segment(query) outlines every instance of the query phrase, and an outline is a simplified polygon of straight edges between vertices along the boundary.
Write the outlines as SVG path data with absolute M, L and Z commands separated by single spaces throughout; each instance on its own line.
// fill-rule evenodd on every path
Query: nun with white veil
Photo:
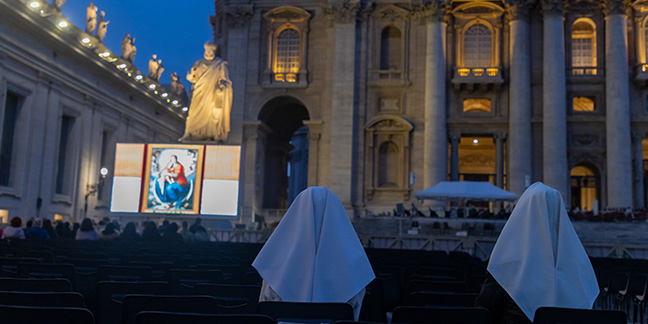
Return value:
M 489 275 L 476 302 L 476 306 L 486 307 L 490 310 L 492 324 L 505 323 L 531 323 L 537 309 L 544 306 L 570 308 L 591 309 L 600 290 L 590 261 L 569 219 L 560 192 L 539 182 L 529 187 L 520 198 L 496 243 L 487 268 Z
M 312 187 L 304 190 L 296 198 L 277 227 L 252 264 L 264 280 L 259 301 L 316 302 L 349 302 L 353 308 L 355 320 L 358 319 L 366 287 L 375 277 L 374 273 L 364 250 L 342 204 L 337 196 L 326 187 Z

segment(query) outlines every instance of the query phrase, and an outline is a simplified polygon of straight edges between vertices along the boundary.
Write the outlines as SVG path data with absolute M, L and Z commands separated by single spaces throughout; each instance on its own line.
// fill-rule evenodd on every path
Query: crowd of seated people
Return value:
M 590 260 L 575 233 L 559 192 L 538 182 L 526 190 L 505 226 L 487 263 L 464 252 L 412 250 L 368 249 L 363 248 L 341 202 L 333 192 L 324 187 L 310 187 L 299 195 L 265 244 L 199 242 L 195 238 L 191 244 L 174 244 L 185 237 L 173 223 L 162 223 L 162 230 L 148 221 L 140 235 L 135 225 L 128 224 L 121 233 L 114 222 L 105 222 L 100 234 L 89 219 L 77 231 L 96 233 L 96 242 L 75 240 L 13 239 L 0 241 L 0 319 L 18 312 L 20 303 L 2 307 L 3 290 L 53 289 L 56 276 L 68 284 L 63 290 L 79 292 L 84 300 L 82 309 L 95 323 L 147 323 L 144 318 L 152 318 L 191 322 L 201 317 L 236 314 L 257 314 L 257 321 L 239 320 L 243 323 L 272 323 L 286 318 L 301 322 L 331 323 L 336 320 L 387 323 L 391 315 L 391 323 L 532 323 L 536 314 L 545 314 L 548 306 L 577 310 L 580 314 L 602 317 L 609 313 L 581 313 L 594 307 L 638 310 L 638 314 L 645 314 L 646 304 L 635 300 L 638 291 L 629 285 L 648 287 L 647 262 L 635 261 L 624 286 L 617 285 L 618 277 L 614 274 L 619 264 L 628 265 L 614 260 Z M 626 324 L 624 312 L 613 313 L 617 320 L 605 322 L 609 324 Z M 191 227 L 183 224 L 183 228 L 202 234 L 202 225 L 198 222 Z M 124 233 L 138 242 L 119 241 Z M 150 314 L 146 311 L 165 311 L 170 313 Z M 44 309 L 53 315 L 56 307 Z M 469 313 L 476 317 L 465 321 Z M 563 318 L 559 323 L 573 323 Z M 101 240 L 102 235 L 113 239 Z

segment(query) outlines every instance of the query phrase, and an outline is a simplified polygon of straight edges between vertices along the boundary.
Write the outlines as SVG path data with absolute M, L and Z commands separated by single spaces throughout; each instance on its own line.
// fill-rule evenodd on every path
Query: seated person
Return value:
M 599 293 L 598 283 L 590 261 L 568 217 L 561 195 L 558 191 L 540 183 L 535 183 L 523 193 L 500 235 L 492 253 L 487 269 L 489 274 L 479 295 L 476 300 L 476 306 L 488 308 L 491 318 L 491 324 L 507 323 L 532 323 L 536 310 L 542 306 L 590 309 Z
M 285 215 L 252 264 L 264 280 L 259 301 L 320 302 L 349 302 L 353 308 L 355 320 L 358 319 L 366 286 L 376 277 L 363 248 L 342 204 L 336 195 L 326 187 L 311 187 L 301 192 L 294 201 Z

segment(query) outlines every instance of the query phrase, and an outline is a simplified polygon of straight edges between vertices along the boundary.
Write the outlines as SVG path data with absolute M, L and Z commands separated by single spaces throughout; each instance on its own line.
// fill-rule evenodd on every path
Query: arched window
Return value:
M 586 207 L 590 212 L 593 208 L 594 200 L 597 200 L 599 195 L 599 177 L 596 169 L 586 164 L 580 164 L 574 167 L 573 167 L 570 173 L 571 181 L 571 201 L 572 209 L 577 207 L 583 211 Z
M 468 28 L 465 32 L 464 37 L 464 47 L 463 51 L 464 55 L 464 67 L 491 67 L 492 38 L 492 34 L 489 28 L 483 24 L 477 23 Z
M 588 19 L 577 19 L 572 26 L 572 67 L 597 67 L 596 46 L 596 29 L 594 23 Z
M 393 26 L 387 26 L 382 31 L 381 35 L 380 58 L 380 70 L 400 70 L 401 63 L 402 59 L 401 54 L 401 41 L 402 37 L 399 29 Z
M 398 187 L 398 146 L 393 142 L 389 141 L 383 143 L 380 147 L 379 151 L 378 168 L 378 187 Z
M 274 71 L 276 80 L 280 81 L 295 82 L 296 80 L 296 75 L 299 71 L 300 67 L 300 57 L 301 53 L 300 42 L 300 34 L 296 29 L 288 28 L 280 32 L 276 41 L 276 59 Z

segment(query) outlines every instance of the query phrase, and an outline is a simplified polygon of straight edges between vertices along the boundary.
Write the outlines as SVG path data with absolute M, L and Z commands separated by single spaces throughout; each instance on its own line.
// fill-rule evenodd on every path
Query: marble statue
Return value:
M 123 39 L 121 45 L 121 49 L 122 53 L 121 57 L 125 60 L 130 61 L 128 62 L 133 63 L 135 57 L 136 51 L 136 47 L 134 46 L 135 38 L 130 36 L 130 34 L 126 34 L 126 35 Z
M 96 36 L 100 42 L 102 42 L 106 35 L 107 31 L 107 26 L 109 22 L 105 20 L 105 11 L 102 10 L 98 19 L 98 26 L 96 34 Z
M 63 11 L 62 10 L 62 6 L 66 3 L 66 0 L 54 0 L 53 3 L 55 9 L 59 12 Z
M 187 75 L 187 80 L 194 84 L 184 136 L 179 141 L 192 140 L 203 140 L 226 141 L 230 128 L 230 116 L 232 100 L 232 86 L 226 62 L 216 56 L 217 45 L 210 41 L 204 44 L 204 58 L 197 61 Z
M 97 24 L 97 13 L 98 9 L 96 5 L 95 6 L 93 2 L 92 1 L 88 7 L 87 8 L 86 29 L 85 28 L 86 33 L 87 33 L 91 35 L 93 34 L 96 28 Z
M 171 81 L 170 90 L 171 94 L 179 98 L 183 98 L 185 95 L 185 88 L 183 84 L 181 82 L 176 72 L 171 73 Z
M 148 76 L 150 79 L 154 79 L 155 75 L 156 75 L 157 71 L 159 65 L 157 61 L 157 55 L 155 54 L 153 54 L 148 64 Z
M 159 82 L 161 76 L 165 69 L 164 65 L 162 65 L 162 61 L 160 58 L 157 63 L 158 66 L 156 70 L 155 74 L 153 78 L 156 82 Z

